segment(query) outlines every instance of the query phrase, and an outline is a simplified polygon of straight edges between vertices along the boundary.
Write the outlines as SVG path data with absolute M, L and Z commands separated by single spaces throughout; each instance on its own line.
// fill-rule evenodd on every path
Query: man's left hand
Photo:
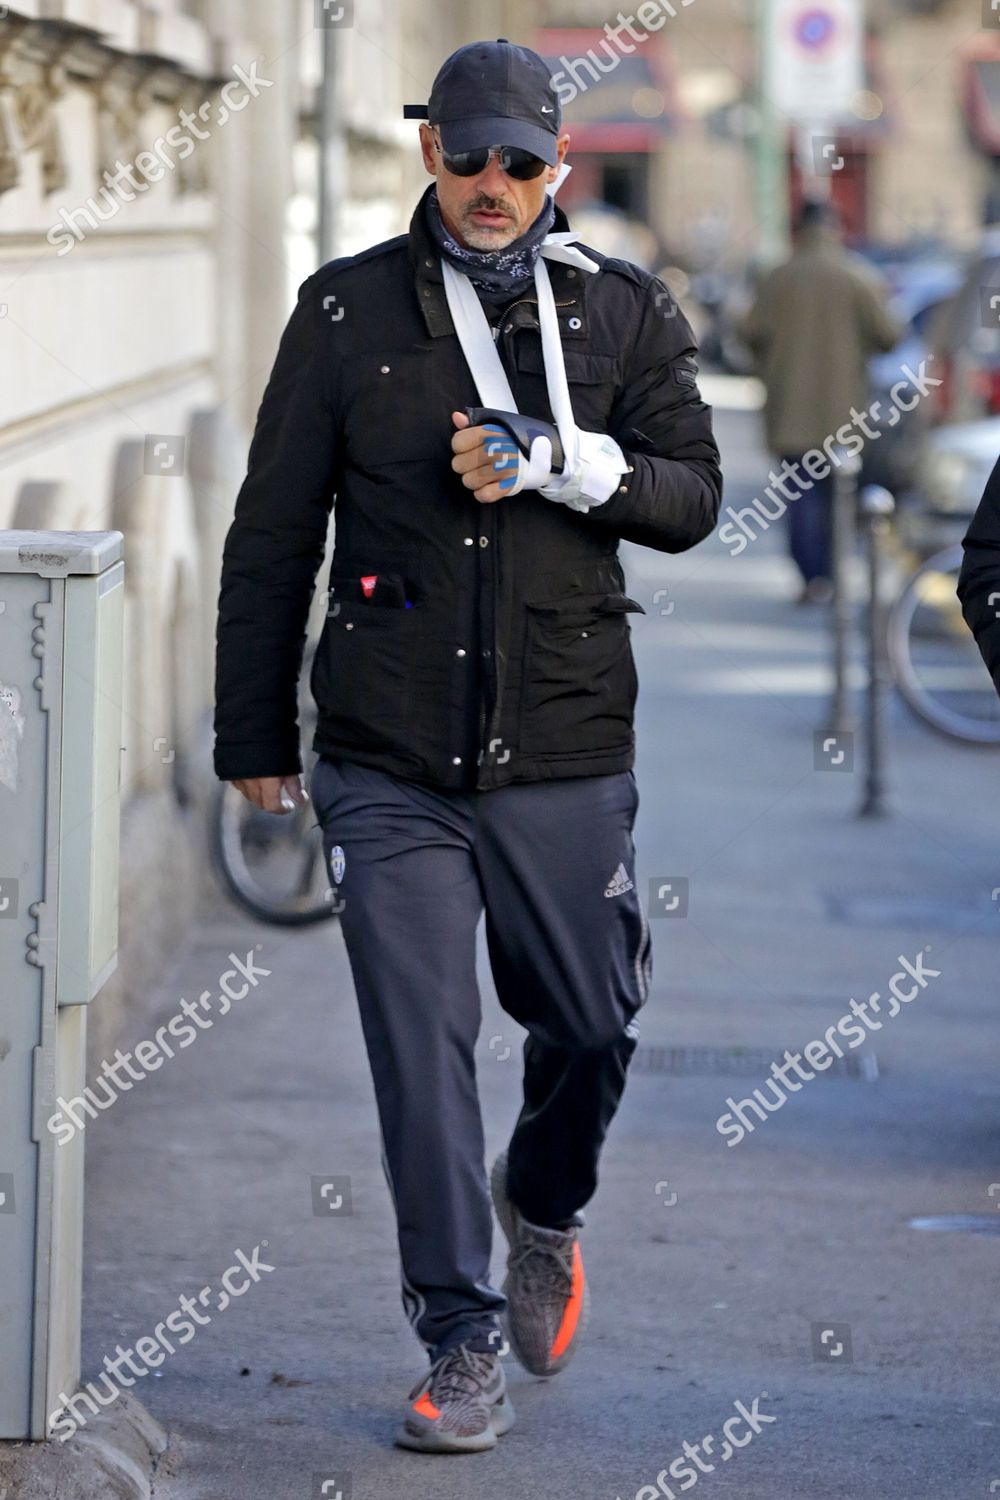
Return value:
M 464 412 L 454 411 L 452 417 L 457 429 L 452 438 L 453 459 L 452 468 L 461 475 L 463 484 L 474 492 L 476 500 L 482 503 L 493 503 L 508 494 L 518 475 L 518 464 L 512 439 L 505 434 L 501 437 L 482 426 L 469 426 L 469 419 Z M 487 450 L 487 445 L 498 450 L 491 455 Z M 504 450 L 509 451 L 511 457 L 505 457 Z

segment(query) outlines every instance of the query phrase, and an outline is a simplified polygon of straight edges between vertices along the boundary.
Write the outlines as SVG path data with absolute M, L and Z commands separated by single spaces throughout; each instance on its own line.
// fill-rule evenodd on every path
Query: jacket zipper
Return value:
M 501 321 L 505 319 L 518 305 L 538 305 L 536 298 L 523 298 L 509 305 L 503 312 Z M 566 301 L 554 303 L 557 308 L 571 306 L 575 305 L 577 299 L 573 298 Z
M 537 299 L 521 299 L 511 304 L 506 308 L 492 327 L 494 342 L 498 341 L 501 329 L 508 315 L 519 305 L 537 305 Z M 567 301 L 554 303 L 557 308 L 573 306 L 577 299 L 573 298 Z M 509 326 L 503 330 L 509 331 Z

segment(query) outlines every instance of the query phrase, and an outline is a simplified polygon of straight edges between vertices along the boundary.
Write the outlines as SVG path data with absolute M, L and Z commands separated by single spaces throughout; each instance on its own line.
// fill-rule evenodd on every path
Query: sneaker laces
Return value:
M 426 1388 L 431 1394 L 437 1406 L 451 1399 L 476 1394 L 484 1381 L 492 1372 L 496 1355 L 490 1352 L 472 1350 L 463 1343 L 446 1351 L 435 1360 L 410 1393 L 410 1401 L 415 1400 Z
M 558 1244 L 551 1241 L 531 1238 L 510 1253 L 507 1267 L 520 1278 L 528 1296 L 567 1296 L 572 1286 L 573 1268 L 573 1247 L 576 1236 L 571 1235 Z

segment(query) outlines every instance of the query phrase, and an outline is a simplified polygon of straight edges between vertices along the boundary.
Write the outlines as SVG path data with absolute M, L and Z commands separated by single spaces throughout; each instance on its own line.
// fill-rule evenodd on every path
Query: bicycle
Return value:
M 926 559 L 913 572 L 889 610 L 886 631 L 887 650 L 899 692 L 913 713 L 941 734 L 964 742 L 987 745 L 1000 744 L 1000 700 L 984 665 L 974 638 L 964 620 L 956 590 L 963 554 L 962 544 L 951 545 Z

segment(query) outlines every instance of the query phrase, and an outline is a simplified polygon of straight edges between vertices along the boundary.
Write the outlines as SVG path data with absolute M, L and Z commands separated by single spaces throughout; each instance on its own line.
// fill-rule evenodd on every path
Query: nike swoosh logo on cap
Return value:
M 553 107 L 549 107 L 541 106 L 541 112 L 545 113 L 549 113 L 553 112 Z

